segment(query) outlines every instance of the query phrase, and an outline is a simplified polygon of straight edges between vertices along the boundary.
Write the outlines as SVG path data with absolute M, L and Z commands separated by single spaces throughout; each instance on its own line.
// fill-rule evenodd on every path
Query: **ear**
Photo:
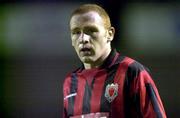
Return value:
M 111 27 L 109 28 L 107 34 L 108 32 L 107 37 L 107 42 L 111 42 L 113 40 L 115 32 L 115 28 L 113 27 Z

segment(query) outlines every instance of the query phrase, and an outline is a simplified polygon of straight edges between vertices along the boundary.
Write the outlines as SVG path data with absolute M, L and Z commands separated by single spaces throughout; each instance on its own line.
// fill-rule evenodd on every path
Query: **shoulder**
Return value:
M 127 72 L 134 73 L 138 74 L 144 71 L 147 71 L 145 72 L 150 73 L 150 71 L 146 66 L 139 62 L 135 60 L 130 58 L 132 60 L 133 60 L 131 64 L 129 64 L 127 71 Z M 129 57 L 128 56 L 128 58 L 129 58 Z
M 136 83 L 141 83 L 141 85 L 144 85 L 146 83 L 153 83 L 153 80 L 149 69 L 145 66 L 139 62 L 133 59 L 129 58 L 132 60 L 133 60 L 132 63 L 129 64 L 126 71 L 125 75 L 126 77 L 125 76 L 125 81 L 129 84 L 134 83 L 134 85 L 139 85 Z M 127 63 L 126 60 L 125 63 Z
M 73 75 L 74 74 L 82 70 L 83 67 L 81 66 L 72 71 L 66 74 L 64 81 L 64 85 L 65 84 L 70 82 Z
M 139 73 L 140 72 L 146 70 L 148 70 L 148 68 L 143 65 L 139 62 L 135 60 L 130 64 L 129 63 L 128 70 L 128 71 L 133 72 Z
M 124 67 L 126 67 L 128 72 L 137 72 L 137 73 L 141 71 L 145 70 L 149 72 L 149 69 L 139 62 L 134 59 L 127 56 L 121 55 L 121 53 L 118 59 L 117 58 L 116 64 L 121 65 Z
M 127 87 L 128 91 L 131 87 L 132 90 L 130 91 L 138 91 L 140 87 L 141 88 L 144 88 L 141 86 L 145 86 L 145 84 L 150 83 L 154 83 L 150 73 L 149 69 L 139 62 L 131 58 L 127 57 L 126 58 L 123 63 L 123 65 L 126 65 L 126 70 L 123 72 L 125 72 L 124 83 L 126 86 L 124 87 Z M 131 63 L 128 62 L 128 60 L 131 60 Z M 120 67 L 119 69 L 121 69 Z
M 71 77 L 73 73 L 77 73 L 81 71 L 82 69 L 83 71 L 83 66 L 81 66 L 71 71 L 66 74 L 65 78 L 67 78 Z
M 145 72 L 148 74 L 150 73 L 149 69 L 145 66 L 139 62 L 134 59 L 127 56 L 124 56 L 120 55 L 119 59 L 122 59 L 119 61 L 119 60 L 115 63 L 118 65 L 119 65 L 118 70 L 119 70 L 123 69 L 125 73 L 127 78 L 137 78 L 135 77 L 139 76 L 140 73 Z
M 68 73 L 67 73 L 63 82 L 63 87 L 66 87 L 70 85 L 71 81 L 71 77 L 72 73 L 70 72 Z

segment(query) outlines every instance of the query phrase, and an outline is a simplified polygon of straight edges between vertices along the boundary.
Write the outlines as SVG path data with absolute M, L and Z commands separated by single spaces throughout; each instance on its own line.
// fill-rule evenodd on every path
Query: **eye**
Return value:
M 91 35 L 99 31 L 95 28 L 91 27 L 87 27 L 87 29 L 86 27 L 84 32 L 87 34 Z
M 78 28 L 72 28 L 71 30 L 71 34 L 74 35 L 80 34 L 81 32 L 82 31 Z
M 79 30 L 76 30 L 72 31 L 73 36 L 74 35 L 79 34 L 82 32 Z

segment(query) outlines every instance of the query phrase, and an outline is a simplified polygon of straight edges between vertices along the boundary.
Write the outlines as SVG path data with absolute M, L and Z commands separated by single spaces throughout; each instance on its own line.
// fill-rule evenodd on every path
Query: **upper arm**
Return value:
M 126 80 L 127 80 L 129 84 L 127 84 L 129 91 L 130 100 L 131 104 L 130 103 L 132 110 L 133 108 L 132 112 L 144 118 L 166 118 L 166 116 L 162 102 L 156 86 L 152 78 L 147 70 L 140 64 L 136 62 L 134 62 L 134 63 L 130 65 L 127 72 L 127 76 Z

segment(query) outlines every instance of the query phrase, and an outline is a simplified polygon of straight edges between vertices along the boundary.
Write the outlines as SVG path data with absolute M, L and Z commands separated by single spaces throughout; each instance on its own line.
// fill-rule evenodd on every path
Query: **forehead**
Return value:
M 94 25 L 101 25 L 102 27 L 103 23 L 103 20 L 99 14 L 96 12 L 93 11 L 89 12 L 81 14 L 77 14 L 73 16 L 72 17 L 70 21 L 70 26 L 73 27 L 86 25 L 91 24 L 91 26 L 93 22 Z

